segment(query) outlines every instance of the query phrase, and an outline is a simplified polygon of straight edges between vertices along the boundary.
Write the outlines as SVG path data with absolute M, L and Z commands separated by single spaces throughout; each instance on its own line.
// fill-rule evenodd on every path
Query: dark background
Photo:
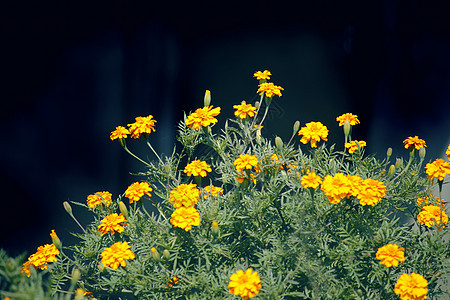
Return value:
M 25 251 L 32 254 L 39 245 L 50 243 L 49 231 L 54 228 L 65 244 L 71 244 L 69 232 L 80 231 L 63 209 L 62 202 L 68 200 L 85 202 L 87 195 L 108 189 L 116 198 L 136 179 L 127 173 L 143 171 L 144 167 L 123 151 L 117 142 L 110 141 L 109 134 L 117 126 L 134 122 L 134 117 L 152 114 L 158 122 L 156 132 L 150 136 L 157 152 L 170 154 L 175 142 L 175 130 L 184 113 L 202 106 L 204 90 L 211 89 L 213 105 L 222 107 L 219 124 L 227 117 L 233 117 L 232 105 L 256 99 L 257 82 L 252 76 L 255 71 L 269 69 L 273 75 L 271 81 L 285 88 L 282 98 L 277 98 L 263 133 L 270 138 L 276 134 L 288 141 L 293 122 L 322 121 L 330 130 L 329 143 L 342 143 L 342 133 L 334 118 L 346 112 L 357 114 L 361 122 L 353 131 L 353 138 L 366 140 L 368 153 L 376 152 L 381 159 L 388 147 L 394 148 L 394 157 L 408 155 L 401 142 L 407 137 L 417 135 L 427 141 L 429 160 L 440 156 L 450 141 L 450 121 L 448 117 L 450 98 L 450 27 L 444 1 L 296 1 L 294 6 L 282 1 L 245 1 L 158 2 L 142 5 L 127 1 L 102 3 L 97 2 L 63 1 L 53 4 L 11 1 L 0 9 L 0 46 L 1 152 L 0 247 L 15 255 Z M 129 146 L 142 158 L 155 159 L 140 141 L 130 141 Z M 82 223 L 91 220 L 85 209 L 74 207 L 75 213 Z

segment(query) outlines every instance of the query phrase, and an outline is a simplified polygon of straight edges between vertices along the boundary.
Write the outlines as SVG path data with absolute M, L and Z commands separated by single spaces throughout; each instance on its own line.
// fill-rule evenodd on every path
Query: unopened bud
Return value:
M 213 223 L 212 221 L 211 230 L 213 235 L 218 235 L 219 231 L 218 222 L 214 221 Z
M 420 160 L 423 161 L 425 157 L 426 153 L 426 150 L 423 146 L 421 149 L 420 147 L 419 154 Z
M 119 203 L 119 209 L 122 214 L 125 218 L 128 218 L 128 211 L 125 204 L 121 201 Z
M 277 149 L 281 151 L 281 150 L 283 146 L 283 142 L 281 138 L 277 136 L 275 139 L 275 144 L 277 148 Z
M 391 165 L 389 168 L 388 173 L 388 177 L 390 178 L 395 174 L 396 170 L 396 169 L 395 165 Z
M 99 263 L 98 266 L 97 266 L 100 272 L 103 273 L 105 269 L 105 266 L 101 263 Z
M 206 107 L 210 106 L 211 100 L 211 95 L 209 90 L 206 90 L 204 98 L 204 106 Z
M 260 102 L 258 101 L 256 101 L 254 105 L 256 108 L 257 109 L 259 109 L 260 105 Z
M 66 201 L 64 201 L 63 204 L 64 208 L 69 215 L 72 215 L 72 209 L 70 204 Z
M 59 238 L 53 229 L 50 234 L 52 241 L 55 246 L 58 250 L 61 250 L 62 246 L 61 242 Z
M 156 248 L 154 247 L 151 248 L 152 257 L 155 261 L 159 261 L 160 259 L 160 255 Z
M 256 132 L 256 140 L 259 144 L 261 141 L 261 130 L 258 128 Z
M 168 249 L 164 249 L 163 253 L 163 257 L 168 260 L 170 257 L 170 253 Z
M 170 165 L 169 164 L 165 164 L 164 167 L 166 173 L 169 173 L 170 171 Z
M 396 162 L 395 163 L 395 168 L 397 169 L 401 167 L 403 163 L 403 162 L 402 158 L 397 158 Z
M 300 123 L 298 120 L 294 123 L 293 127 L 293 131 L 295 135 L 298 131 L 300 127 Z
M 392 151 L 392 148 L 389 147 L 387 150 L 386 155 L 387 155 L 387 159 L 388 161 L 390 157 L 391 157 L 393 149 Z
M 71 280 L 72 286 L 75 286 L 81 277 L 81 273 L 79 269 L 74 269 L 72 273 L 72 278 Z
M 343 128 L 345 137 L 348 137 L 351 133 L 351 125 L 349 121 L 348 120 L 344 122 Z

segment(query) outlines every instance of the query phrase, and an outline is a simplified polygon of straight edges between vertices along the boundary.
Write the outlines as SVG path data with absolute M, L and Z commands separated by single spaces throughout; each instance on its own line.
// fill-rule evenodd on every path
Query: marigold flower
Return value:
M 253 272 L 253 269 L 249 268 L 244 272 L 243 270 L 239 270 L 235 273 L 231 275 L 229 285 L 228 284 L 230 294 L 237 295 L 241 296 L 244 300 L 246 300 L 258 294 L 261 287 L 261 281 L 257 271 Z
M 320 176 L 313 172 L 310 173 L 305 175 L 301 177 L 301 185 L 305 188 L 311 188 L 316 189 L 322 182 L 322 180 Z
M 436 177 L 439 181 L 443 181 L 446 174 L 450 174 L 450 163 L 446 162 L 442 159 L 438 158 L 434 162 L 426 164 L 426 173 L 428 174 L 428 178 L 430 179 L 434 177 Z
M 169 202 L 172 203 L 175 208 L 178 208 L 182 206 L 189 207 L 194 206 L 198 201 L 201 191 L 198 189 L 196 184 L 191 183 L 189 184 L 181 184 L 177 186 L 177 188 L 171 191 L 169 197 Z
M 47 264 L 53 262 L 57 261 L 56 255 L 61 254 L 54 244 L 46 244 L 43 246 L 39 246 L 36 253 L 32 254 L 24 264 L 20 272 L 22 273 L 26 273 L 28 278 L 31 275 L 30 270 L 31 265 L 37 269 L 43 270 L 47 268 Z
M 131 246 L 126 242 L 116 242 L 111 247 L 105 248 L 101 254 L 102 260 L 101 258 L 101 263 L 106 267 L 111 267 L 112 269 L 116 269 L 120 266 L 125 267 L 126 265 L 126 260 L 130 260 L 135 258 L 135 254 L 130 250 Z
M 447 158 L 450 160 L 450 143 L 446 151 Z
M 98 230 L 101 234 L 102 236 L 106 234 L 106 233 L 110 231 L 112 235 L 116 232 L 120 233 L 124 231 L 124 226 L 129 225 L 125 223 L 127 222 L 127 220 L 122 213 L 119 215 L 116 213 L 114 213 L 109 215 L 105 218 L 101 220 L 101 224 L 98 226 Z
M 191 230 L 192 226 L 199 226 L 200 222 L 200 217 L 199 213 L 195 207 L 185 207 L 183 206 L 178 208 L 172 213 L 170 221 L 171 222 L 173 226 L 181 228 L 187 231 Z
M 383 182 L 368 178 L 359 182 L 359 184 L 357 187 L 357 193 L 356 197 L 360 200 L 359 202 L 361 206 L 369 205 L 374 206 L 378 202 L 385 196 L 386 192 L 386 187 Z
M 258 92 L 261 96 L 264 92 L 266 97 L 270 98 L 277 94 L 278 97 L 282 97 L 281 90 L 285 90 L 280 86 L 277 86 L 270 82 L 270 83 L 265 82 L 258 85 L 259 89 L 257 90 L 257 94 Z
M 400 295 L 400 299 L 405 300 L 421 300 L 425 299 L 428 292 L 427 284 L 428 284 L 426 279 L 422 275 L 414 273 L 409 274 L 403 273 L 396 282 L 394 290 L 396 294 Z
M 128 135 L 131 134 L 129 130 L 126 128 L 122 126 L 117 126 L 115 131 L 111 132 L 110 139 L 112 140 L 119 139 L 123 139 L 127 138 Z
M 358 143 L 360 148 L 367 146 L 365 141 L 360 141 L 354 140 L 347 143 L 345 143 L 345 148 L 347 148 L 349 153 L 352 154 L 356 151 L 358 150 Z
M 420 150 L 422 148 L 427 147 L 425 141 L 422 139 L 418 138 L 418 136 L 414 136 L 416 137 L 409 137 L 403 141 L 403 143 L 406 149 L 411 148 L 409 147 L 414 146 L 416 150 Z
M 168 280 L 167 285 L 171 287 L 177 284 L 178 284 L 181 279 L 176 276 L 174 276 L 174 277 Z
M 347 177 L 342 173 L 336 173 L 334 176 L 328 175 L 325 177 L 321 185 L 321 189 L 325 194 L 330 202 L 333 204 L 339 203 L 341 199 L 347 196 L 351 190 L 351 185 Z
M 262 72 L 260 71 L 258 71 L 254 73 L 253 77 L 256 77 L 257 80 L 265 80 L 270 79 L 271 74 L 272 75 L 270 71 L 266 70 Z
M 443 208 L 442 212 L 441 212 L 441 208 L 440 206 L 432 205 L 427 205 L 423 207 L 422 206 L 422 211 L 418 214 L 417 218 L 419 222 L 420 223 L 429 227 L 433 226 L 434 224 L 438 225 L 441 224 L 441 215 L 442 213 L 442 222 L 443 226 L 448 223 L 448 219 L 449 219 Z
M 221 107 L 211 108 L 214 106 L 207 106 L 209 107 L 205 107 L 197 109 L 194 113 L 192 113 L 186 118 L 185 122 L 188 127 L 198 130 L 202 127 L 206 127 L 210 125 L 218 122 L 218 120 L 214 117 L 220 114 Z
M 444 207 L 447 202 L 443 199 L 438 198 L 438 197 L 433 194 L 429 194 L 431 195 L 426 195 L 422 197 L 419 197 L 416 202 L 419 207 L 422 207 L 428 205 L 436 205 Z
M 132 138 L 138 138 L 143 134 L 149 134 L 153 131 L 154 133 L 155 129 L 155 124 L 157 121 L 153 119 L 153 115 L 150 115 L 146 117 L 136 117 L 135 119 L 135 123 L 129 124 L 128 123 L 130 133 Z
M 234 165 L 235 165 L 238 172 L 240 172 L 244 169 L 250 169 L 253 167 L 258 168 L 258 160 L 256 155 L 242 154 L 234 161 Z
M 246 180 L 250 180 L 254 184 L 256 185 L 256 179 L 254 177 L 256 176 L 252 173 L 250 174 L 250 178 L 242 172 L 240 172 L 236 178 L 238 182 L 238 183 L 242 183 Z
M 345 121 L 349 121 L 350 125 L 354 126 L 352 125 L 360 124 L 360 122 L 357 115 L 355 115 L 351 113 L 346 113 L 336 118 L 336 122 L 337 120 L 339 122 L 339 126 L 343 126 L 345 122 Z
M 356 175 L 348 175 L 346 176 L 350 185 L 350 190 L 348 194 L 347 193 L 347 198 L 349 198 L 351 196 L 357 197 L 360 183 L 361 183 L 362 179 L 360 176 Z
M 240 105 L 234 105 L 233 108 L 237 110 L 234 113 L 236 117 L 241 117 L 239 118 L 244 119 L 248 117 L 254 117 L 256 113 L 257 108 L 255 107 L 250 104 L 246 104 L 245 100 L 244 102 L 243 100 Z
M 112 200 L 112 194 L 106 191 L 101 191 L 103 192 L 97 192 L 94 194 L 89 195 L 87 198 L 87 204 L 89 205 L 90 209 L 93 209 L 95 206 L 103 204 L 103 205 L 108 206 L 111 204 Z
M 207 172 L 211 172 L 212 171 L 211 166 L 206 163 L 205 161 L 195 160 L 194 160 L 185 167 L 184 172 L 185 173 L 189 176 L 193 175 L 194 176 L 198 176 L 205 177 L 207 176 Z
M 300 141 L 304 144 L 311 142 L 311 147 L 316 149 L 317 145 L 317 141 L 318 142 L 322 139 L 327 142 L 327 138 L 329 130 L 320 122 L 309 122 L 303 127 L 302 127 L 298 133 L 299 137 L 301 135 L 304 135 L 303 136 Z
M 145 195 L 149 196 L 150 197 L 152 196 L 150 192 L 153 190 L 147 182 L 136 182 L 129 186 L 125 192 L 125 197 L 129 198 L 129 202 L 130 204 L 134 202 L 134 201 L 138 201 Z
M 223 188 L 214 186 L 213 185 L 209 185 L 205 187 L 204 186 L 205 196 L 204 194 L 204 199 L 207 199 L 207 194 L 209 194 L 214 197 L 218 196 L 219 194 L 222 195 L 223 195 Z
M 403 262 L 405 260 L 404 253 L 405 248 L 399 246 L 395 244 L 389 244 L 382 247 L 380 247 L 376 253 L 376 257 L 379 261 L 380 259 L 380 264 L 384 264 L 388 268 L 393 266 L 397 267 L 399 263 L 399 261 Z

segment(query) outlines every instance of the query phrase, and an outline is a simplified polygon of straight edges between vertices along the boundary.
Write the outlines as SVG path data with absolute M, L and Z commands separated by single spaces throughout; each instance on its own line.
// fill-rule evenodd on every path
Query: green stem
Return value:
M 127 145 L 123 145 L 123 147 L 125 150 L 126 151 L 132 156 L 141 162 L 150 167 L 151 167 L 151 165 L 140 158 L 131 152 L 126 146 Z
M 163 163 L 163 162 L 157 153 L 151 145 L 148 139 L 147 140 L 146 142 L 149 147 L 158 159 L 159 160 L 162 165 Z

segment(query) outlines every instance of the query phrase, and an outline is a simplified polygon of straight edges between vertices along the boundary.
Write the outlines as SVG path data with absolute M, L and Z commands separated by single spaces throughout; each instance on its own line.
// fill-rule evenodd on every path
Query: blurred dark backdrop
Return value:
M 286 140 L 290 137 L 292 125 L 298 119 L 302 125 L 311 121 L 322 121 L 331 131 L 329 143 L 342 143 L 342 133 L 334 118 L 342 113 L 351 112 L 360 116 L 361 125 L 354 128 L 353 138 L 367 140 L 367 152 L 376 152 L 383 157 L 387 147 L 394 147 L 394 157 L 408 155 L 401 145 L 404 138 L 416 135 L 426 140 L 430 159 L 441 156 L 450 139 L 450 119 L 448 113 L 450 94 L 450 27 L 444 1 L 389 0 L 377 1 L 297 1 L 292 7 L 286 1 L 261 1 L 255 3 L 241 1 L 159 2 L 143 5 L 125 1 L 100 2 L 59 1 L 55 4 L 16 2 L 2 5 L 0 12 L 1 53 L 0 80 L 1 118 L 1 225 L 0 246 L 15 255 L 24 251 L 31 253 L 40 245 L 50 242 L 49 231 L 54 228 L 65 243 L 70 244 L 70 232 L 79 230 L 62 208 L 62 202 L 68 200 L 85 202 L 87 195 L 108 189 L 116 198 L 135 179 L 128 173 L 142 171 L 144 167 L 123 151 L 117 142 L 110 141 L 109 134 L 117 126 L 132 123 L 135 117 L 152 114 L 157 120 L 157 131 L 151 135 L 156 151 L 170 154 L 175 142 L 175 131 L 182 114 L 202 106 L 204 90 L 211 89 L 213 105 L 222 107 L 219 124 L 227 117 L 232 117 L 232 106 L 243 100 L 254 101 L 256 96 L 257 82 L 252 76 L 255 71 L 268 69 L 273 73 L 272 81 L 285 89 L 264 129 L 267 136 L 279 135 Z M 138 140 L 129 145 L 139 155 L 154 159 Z M 73 207 L 82 223 L 90 220 L 84 209 Z

